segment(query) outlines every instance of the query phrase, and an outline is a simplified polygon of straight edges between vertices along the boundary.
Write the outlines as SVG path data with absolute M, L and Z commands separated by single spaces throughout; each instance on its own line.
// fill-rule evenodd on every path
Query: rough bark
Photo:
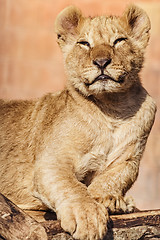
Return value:
M 25 213 L 19 208 L 4 196 L 0 193 L 0 239 L 11 240 L 23 240 L 27 239 L 40 240 L 48 240 L 47 235 L 45 230 L 43 226 L 34 219 L 27 214 Z

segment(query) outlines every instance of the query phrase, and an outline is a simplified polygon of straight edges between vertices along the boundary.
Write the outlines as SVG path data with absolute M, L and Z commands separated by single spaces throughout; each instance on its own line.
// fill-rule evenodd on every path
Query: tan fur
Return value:
M 55 30 L 58 36 L 58 41 L 64 56 L 64 63 L 68 79 L 67 87 L 61 92 L 54 94 L 49 94 L 35 101 L 0 101 L 0 191 L 21 207 L 28 209 L 41 209 L 47 207 L 56 211 L 58 217 L 61 221 L 62 227 L 77 239 L 102 239 L 106 232 L 106 223 L 108 219 L 107 207 L 111 213 L 125 211 L 123 212 L 133 211 L 133 205 L 125 198 L 125 194 L 135 181 L 138 175 L 139 165 L 149 133 L 153 124 L 156 110 L 155 103 L 142 86 L 138 75 L 143 63 L 144 51 L 148 43 L 150 26 L 149 18 L 143 10 L 135 6 L 129 6 L 122 17 L 106 16 L 84 18 L 77 8 L 71 6 L 62 11 L 56 19 Z M 105 78 L 96 79 L 102 72 Z M 103 64 L 102 69 L 96 64 Z

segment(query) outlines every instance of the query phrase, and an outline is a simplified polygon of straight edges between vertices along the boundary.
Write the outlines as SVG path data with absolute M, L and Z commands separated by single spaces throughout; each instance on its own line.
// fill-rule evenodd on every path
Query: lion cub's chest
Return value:
M 89 174 L 90 179 L 91 175 L 93 175 L 93 173 L 100 172 L 107 166 L 107 158 L 108 154 L 112 151 L 114 143 L 115 133 L 116 129 L 119 127 L 119 123 L 117 123 L 108 117 L 107 119 L 102 119 L 101 121 L 97 119 L 92 126 L 90 123 L 91 130 L 90 133 L 90 146 L 88 146 L 88 151 L 81 156 L 77 162 L 76 171 L 76 175 L 78 179 L 80 181 L 87 178 Z

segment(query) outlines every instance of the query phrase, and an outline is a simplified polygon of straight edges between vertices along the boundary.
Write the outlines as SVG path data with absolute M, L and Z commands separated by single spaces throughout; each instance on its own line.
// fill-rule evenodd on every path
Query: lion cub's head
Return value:
M 133 5 L 128 8 L 121 17 L 111 16 L 102 16 L 85 18 L 82 14 L 80 10 L 73 6 L 68 7 L 59 14 L 56 20 L 55 27 L 58 38 L 58 42 L 64 54 L 65 67 L 67 71 L 69 82 L 73 86 L 86 96 L 100 94 L 104 92 L 119 92 L 124 91 L 132 86 L 138 79 L 137 75 L 142 67 L 144 51 L 147 45 L 149 38 L 150 22 L 146 13 L 141 9 Z

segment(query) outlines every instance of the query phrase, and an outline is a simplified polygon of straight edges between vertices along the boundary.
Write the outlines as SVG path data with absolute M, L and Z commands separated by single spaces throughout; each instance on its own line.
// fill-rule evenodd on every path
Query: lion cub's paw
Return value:
M 126 204 L 127 208 L 127 213 L 131 213 L 135 211 L 136 209 L 136 207 L 133 197 L 129 196 L 125 197 L 124 196 L 124 200 Z
M 71 233 L 75 239 L 84 240 L 96 240 L 103 239 L 106 233 L 107 229 L 108 213 L 106 208 L 101 204 L 92 199 L 82 199 L 77 201 L 66 203 L 60 206 L 58 210 L 58 217 L 61 221 L 61 225 L 63 229 L 67 232 Z
M 130 213 L 134 211 L 135 207 L 134 201 L 132 197 L 128 197 L 118 196 L 108 195 L 107 197 L 100 201 L 98 202 L 100 202 L 108 209 L 110 214 L 117 214 L 126 213 Z

